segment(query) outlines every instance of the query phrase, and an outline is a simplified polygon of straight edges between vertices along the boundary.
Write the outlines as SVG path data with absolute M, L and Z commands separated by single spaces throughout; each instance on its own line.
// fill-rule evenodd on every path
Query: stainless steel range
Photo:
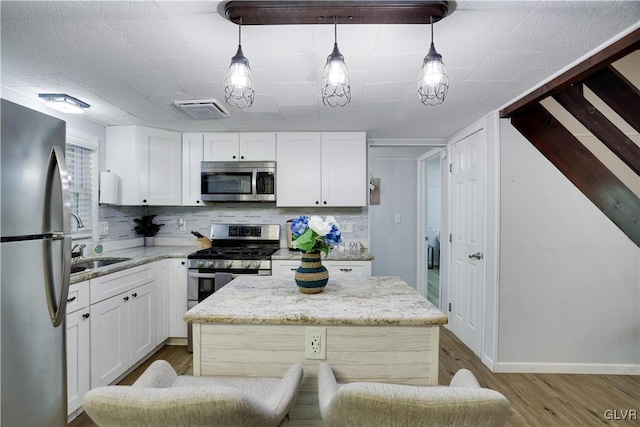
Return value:
M 221 288 L 234 278 L 240 275 L 271 275 L 271 255 L 280 248 L 280 225 L 276 224 L 251 225 L 239 224 L 216 224 L 211 226 L 210 235 L 212 242 L 212 247 L 195 252 L 188 256 L 188 277 L 187 296 L 189 309 L 196 305 Z M 189 325 L 189 333 L 188 342 L 190 352 L 192 348 L 191 325 Z

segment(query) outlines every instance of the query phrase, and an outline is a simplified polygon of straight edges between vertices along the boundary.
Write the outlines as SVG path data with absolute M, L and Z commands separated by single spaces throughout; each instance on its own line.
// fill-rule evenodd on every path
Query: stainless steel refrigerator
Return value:
M 0 107 L 1 119 L 0 161 L 1 165 L 1 242 L 0 246 L 1 268 L 1 402 L 0 425 L 5 426 L 65 426 L 67 421 L 65 319 L 71 260 L 70 207 L 65 157 L 66 122 L 2 99 Z

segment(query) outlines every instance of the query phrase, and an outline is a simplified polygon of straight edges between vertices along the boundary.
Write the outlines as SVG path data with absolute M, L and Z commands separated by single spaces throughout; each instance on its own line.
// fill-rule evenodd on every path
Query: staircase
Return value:
M 608 148 L 640 178 L 640 147 L 590 102 L 583 95 L 584 85 L 640 134 L 640 90 L 612 66 L 614 62 L 640 49 L 640 29 L 638 29 L 502 110 L 499 116 L 511 119 L 511 124 L 526 138 L 550 161 L 589 199 L 640 248 L 640 198 L 575 136 L 540 103 L 545 99 L 552 97 Z

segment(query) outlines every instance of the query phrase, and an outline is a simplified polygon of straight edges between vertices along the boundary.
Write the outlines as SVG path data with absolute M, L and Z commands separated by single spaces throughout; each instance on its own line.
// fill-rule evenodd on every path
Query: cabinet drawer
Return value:
M 114 296 L 151 281 L 155 281 L 156 277 L 156 263 L 149 263 L 96 278 L 90 280 L 90 287 L 91 305 L 108 298 Z
M 67 300 L 67 305 L 66 312 L 71 313 L 88 306 L 90 301 L 89 281 L 85 281 L 69 285 L 69 290 Z
M 293 278 L 295 274 L 296 269 L 300 266 L 300 261 L 291 262 L 289 261 L 272 261 L 272 276 L 291 278 Z
M 325 261 L 324 263 L 325 267 L 329 270 L 329 276 L 334 277 L 342 275 L 351 276 L 371 276 L 371 262 L 354 262 L 332 261 Z

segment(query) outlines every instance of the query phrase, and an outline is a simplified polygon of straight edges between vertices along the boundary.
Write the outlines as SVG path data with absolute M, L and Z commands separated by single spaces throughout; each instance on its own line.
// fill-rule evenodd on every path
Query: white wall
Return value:
M 398 276 L 415 288 L 416 284 L 416 249 L 418 232 L 417 227 L 417 159 L 385 159 L 369 158 L 369 169 L 373 177 L 380 178 L 380 194 L 381 204 L 369 206 L 370 251 L 376 257 L 372 265 L 372 276 Z M 400 224 L 395 222 L 396 215 L 400 215 Z
M 505 120 L 500 120 L 501 201 L 500 270 L 498 352 L 495 368 L 498 372 L 640 373 L 640 249 L 625 235 L 521 135 Z

